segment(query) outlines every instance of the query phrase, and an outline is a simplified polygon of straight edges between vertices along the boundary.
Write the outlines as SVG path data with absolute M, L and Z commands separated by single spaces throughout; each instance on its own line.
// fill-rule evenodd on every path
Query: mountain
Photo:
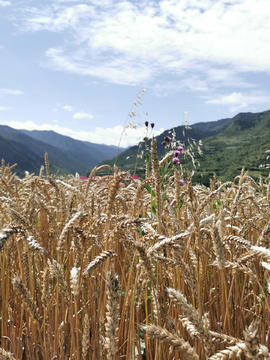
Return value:
M 210 128 L 212 127 L 208 125 L 210 123 L 204 123 L 206 130 L 202 130 L 199 124 L 198 129 L 195 127 L 189 128 L 189 130 L 186 129 L 186 126 L 181 125 L 181 126 L 174 128 L 176 139 L 182 142 L 186 142 L 188 144 L 189 142 L 198 141 L 207 137 L 210 137 L 217 132 L 213 130 L 208 130 L 208 126 Z M 136 158 L 138 153 L 143 151 L 145 144 L 140 142 L 139 147 L 137 145 L 130 148 L 118 155 L 117 160 L 117 166 L 126 170 L 133 171 Z M 157 148 L 158 156 L 164 155 L 164 148 L 162 144 L 166 136 L 172 136 L 173 129 L 168 129 L 158 136 L 156 136 L 157 142 Z M 115 162 L 115 158 L 109 160 L 104 161 L 99 165 L 108 164 L 112 167 Z M 137 163 L 139 166 L 139 170 L 145 160 L 137 159 Z M 108 174 L 106 169 L 99 174 Z M 149 138 L 148 144 L 149 149 L 151 141 Z M 142 173 L 140 170 L 139 173 L 142 177 Z
M 58 170 L 60 174 L 67 174 L 71 173 L 75 174 L 77 172 L 83 174 L 86 170 L 86 166 L 72 158 L 57 148 L 41 141 L 36 140 L 20 131 L 4 125 L 0 125 L 0 131 L 2 143 L 0 157 L 4 158 L 5 162 L 11 165 L 15 162 L 17 164 L 15 171 L 21 176 L 23 175 L 25 170 L 37 174 L 42 164 L 44 166 L 44 155 L 46 151 L 48 154 L 51 172 L 55 174 Z M 11 162 L 9 151 L 5 146 L 7 140 L 12 146 L 12 160 Z M 23 158 L 23 162 L 19 160 Z
M 192 125 L 192 128 L 195 129 L 203 131 L 208 131 L 212 132 L 212 135 L 214 135 L 214 133 L 219 133 L 220 131 L 220 129 L 225 129 L 228 125 L 229 127 L 229 121 L 231 120 L 230 118 L 226 118 L 226 119 L 217 120 L 217 121 L 204 122 L 200 122 Z
M 76 160 L 85 165 L 84 173 L 95 166 L 101 162 L 105 160 L 110 159 L 116 155 L 117 151 L 117 146 L 111 146 L 103 144 L 95 144 L 90 142 L 77 140 L 67 136 L 61 135 L 53 131 L 40 131 L 34 130 L 32 131 L 22 130 L 23 133 L 35 139 L 55 147 L 62 151 L 69 156 Z M 119 148 L 119 153 L 123 152 L 126 148 Z
M 16 163 L 18 164 L 14 171 L 18 173 L 23 172 L 24 169 L 30 172 L 34 172 L 38 173 L 39 169 L 38 164 L 44 163 L 44 159 L 31 150 L 31 149 L 24 145 L 15 141 L 0 136 L 0 156 L 4 159 L 6 164 L 12 165 Z
M 200 168 L 196 173 L 193 181 L 199 181 L 199 177 L 203 176 L 201 182 L 208 184 L 210 176 L 211 178 L 215 172 L 218 179 L 224 181 L 233 180 L 235 176 L 239 175 L 242 168 L 249 171 L 249 174 L 257 180 L 261 176 L 265 178 L 270 174 L 268 169 L 259 168 L 260 164 L 264 164 L 266 157 L 266 151 L 270 149 L 270 111 L 267 111 L 259 113 L 241 113 L 232 118 L 228 123 L 226 129 L 214 136 L 204 139 L 202 148 L 204 153 L 200 160 Z
M 259 113 L 240 113 L 234 117 L 211 122 L 201 123 L 197 123 L 191 126 L 189 130 L 182 126 L 175 127 L 176 139 L 184 143 L 186 148 L 195 141 L 202 140 L 201 150 L 203 151 L 203 156 L 196 156 L 201 166 L 194 169 L 190 158 L 180 158 L 183 167 L 187 167 L 190 171 L 195 170 L 195 174 L 193 178 L 194 183 L 199 182 L 209 186 L 209 180 L 215 173 L 221 181 L 233 180 L 235 176 L 239 175 L 243 166 L 257 180 L 261 174 L 264 177 L 268 176 L 270 170 L 259 168 L 259 165 L 265 163 L 266 151 L 270 149 L 270 110 Z M 144 150 L 144 142 L 138 146 L 134 147 L 127 150 L 118 156 L 116 164 L 122 170 L 128 170 L 133 173 L 136 164 L 136 173 L 144 178 L 144 159 L 137 158 L 137 154 Z M 161 144 L 165 136 L 172 136 L 173 128 L 156 137 L 157 141 L 157 151 L 159 157 L 164 156 L 164 149 Z M 110 165 L 114 165 L 115 159 L 105 162 Z M 195 153 L 196 146 L 191 150 Z M 150 139 L 147 146 L 150 148 Z M 185 136 L 182 135 L 184 130 Z
M 259 113 L 240 113 L 232 118 L 228 118 L 210 122 L 192 124 L 191 128 L 182 125 L 173 129 L 167 130 L 157 137 L 157 150 L 159 157 L 164 156 L 165 152 L 162 143 L 167 135 L 173 138 L 173 131 L 176 135 L 176 140 L 183 142 L 186 149 L 202 139 L 202 146 L 203 156 L 196 159 L 200 162 L 200 168 L 196 162 L 196 169 L 194 169 L 190 158 L 181 155 L 180 159 L 182 166 L 190 171 L 194 170 L 193 183 L 199 182 L 207 185 L 215 173 L 221 181 L 233 180 L 238 175 L 243 167 L 257 180 L 261 174 L 264 178 L 269 175 L 269 170 L 259 167 L 259 165 L 265 163 L 266 151 L 270 149 L 270 110 Z M 15 170 L 19 176 L 23 176 L 25 170 L 38 174 L 41 165 L 44 165 L 44 153 L 48 152 L 51 173 L 69 174 L 78 172 L 81 176 L 97 165 L 106 164 L 113 166 L 115 158 L 111 159 L 116 153 L 118 147 L 95 144 L 89 142 L 76 140 L 56 133 L 52 131 L 34 131 L 16 130 L 9 127 L 0 125 L 0 157 L 5 159 L 6 163 L 12 164 L 17 163 Z M 133 173 L 136 167 L 136 174 L 144 177 L 144 159 L 136 157 L 144 150 L 145 142 L 127 149 L 120 148 L 116 164 L 120 169 Z M 150 149 L 150 140 L 146 143 Z M 106 174 L 106 170 L 98 174 Z M 194 145 L 192 152 L 196 153 Z
M 38 174 L 41 166 L 44 165 L 44 153 L 48 152 L 51 173 L 68 174 L 74 174 L 77 172 L 82 176 L 90 169 L 106 158 L 110 158 L 116 153 L 117 148 L 113 146 L 94 144 L 83 141 L 75 140 L 66 136 L 63 136 L 52 131 L 37 131 L 31 132 L 23 130 L 16 130 L 8 126 L 0 125 L 0 157 L 4 159 L 6 164 L 12 164 L 17 163 L 15 170 L 19 176 L 23 176 L 26 170 L 32 173 Z M 123 151 L 122 147 L 119 151 Z

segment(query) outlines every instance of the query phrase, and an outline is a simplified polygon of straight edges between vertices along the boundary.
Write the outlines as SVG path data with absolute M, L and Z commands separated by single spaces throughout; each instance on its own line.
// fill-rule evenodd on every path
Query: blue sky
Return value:
M 240 112 L 257 112 L 270 110 L 270 0 L 237 0 L 233 1 L 213 0 L 172 0 L 152 1 L 90 0 L 86 1 L 66 0 L 0 0 L 0 123 L 19 129 L 52 130 L 82 140 L 117 145 L 125 123 L 142 124 L 147 120 L 155 123 L 155 135 L 182 122 L 185 111 L 190 124 L 203 121 L 212 121 L 233 116 Z M 127 136 L 123 136 L 121 147 L 136 144 L 145 131 L 141 128 L 127 130 Z M 133 104 L 141 91 L 141 104 Z M 131 110 L 138 116 L 127 117 Z

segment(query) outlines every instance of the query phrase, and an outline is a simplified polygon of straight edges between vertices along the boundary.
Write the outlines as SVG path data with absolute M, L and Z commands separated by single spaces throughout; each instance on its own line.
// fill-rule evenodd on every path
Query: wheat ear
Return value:
M 178 350 L 182 351 L 187 360 L 199 360 L 199 357 L 195 350 L 188 342 L 184 341 L 184 339 L 180 337 L 175 334 L 171 333 L 167 330 L 162 328 L 159 326 L 151 325 L 147 325 L 149 326 L 140 326 L 146 331 L 147 331 L 149 337 L 152 338 L 158 339 L 169 344 Z
M 91 271 L 95 269 L 98 265 L 102 264 L 108 257 L 113 257 L 117 255 L 110 250 L 107 251 L 104 251 L 97 256 L 93 261 L 89 263 L 87 267 L 84 269 L 83 274 L 85 276 Z
M 2 348 L 0 348 L 0 360 L 16 360 L 16 359 L 11 352 L 7 351 Z
M 28 291 L 23 283 L 21 278 L 17 275 L 13 278 L 13 284 L 15 289 L 20 295 L 34 321 L 37 323 L 39 322 L 40 316 L 38 309 L 36 304 L 32 298 L 30 292 Z
M 47 179 L 49 177 L 50 173 L 50 169 L 49 164 L 48 155 L 49 154 L 45 153 L 44 158 L 46 170 Z
M 127 172 L 123 172 L 121 173 L 115 173 L 115 174 L 111 182 L 111 187 L 110 185 L 109 191 L 106 209 L 106 213 L 109 214 L 112 212 L 112 206 L 114 202 L 116 196 L 119 189 L 119 186 L 121 182 L 124 178 L 128 176 L 128 174 Z
M 43 272 L 42 292 L 41 300 L 44 308 L 46 308 L 48 305 L 49 301 L 51 297 L 50 279 L 50 271 L 48 265 Z
M 214 351 L 214 347 L 213 343 L 212 338 L 209 332 L 209 326 L 208 322 L 201 318 L 200 317 L 198 312 L 192 305 L 188 303 L 186 298 L 180 292 L 176 290 L 171 288 L 167 288 L 167 291 L 170 298 L 179 305 L 180 308 L 183 312 L 183 317 L 187 317 L 195 327 L 198 332 L 204 341 L 204 345 L 207 357 Z
M 67 284 L 65 280 L 65 276 L 63 271 L 61 267 L 57 262 L 57 261 L 53 259 L 52 262 L 48 259 L 48 264 L 50 271 L 51 277 L 55 277 L 58 283 L 60 292 L 63 297 L 65 304 L 66 302 L 67 308 L 69 305 L 69 293 Z
M 259 359 L 259 353 L 258 334 L 258 323 L 256 322 L 252 322 L 249 327 L 243 332 L 245 341 L 246 349 L 246 351 L 245 351 L 248 358 L 253 359 Z
M 107 275 L 106 282 L 107 287 L 106 289 L 107 295 L 106 310 L 107 308 L 106 317 L 105 330 L 106 328 L 105 337 L 105 342 L 104 346 L 107 350 L 107 360 L 113 360 L 117 351 L 116 343 L 117 339 L 116 337 L 116 333 L 118 329 L 119 317 L 119 307 L 118 302 L 119 296 L 118 291 L 119 293 L 119 283 L 118 276 L 114 274 L 113 270 L 111 268 Z
M 83 360 L 86 359 L 87 354 L 89 346 L 88 345 L 89 339 L 90 323 L 89 318 L 87 314 L 85 314 L 84 319 L 83 331 L 82 340 L 82 358 Z

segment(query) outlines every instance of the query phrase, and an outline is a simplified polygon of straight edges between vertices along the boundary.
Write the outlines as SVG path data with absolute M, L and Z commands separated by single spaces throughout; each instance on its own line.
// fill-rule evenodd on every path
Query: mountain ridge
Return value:
M 266 156 L 265 151 L 270 149 L 270 110 L 258 113 L 242 112 L 232 117 L 209 122 L 201 122 L 193 124 L 190 129 L 185 125 L 165 130 L 162 134 L 156 136 L 157 142 L 157 151 L 159 156 L 165 155 L 162 143 L 167 135 L 171 137 L 175 130 L 176 139 L 182 142 L 186 148 L 196 142 L 202 140 L 201 150 L 205 153 L 202 157 L 197 159 L 202 167 L 195 169 L 193 180 L 199 182 L 203 179 L 204 184 L 209 184 L 209 180 L 215 172 L 222 180 L 232 180 L 234 175 L 239 173 L 243 166 L 252 172 L 251 175 L 258 178 L 262 174 L 268 174 L 263 169 L 259 169 L 259 165 L 264 161 Z M 79 172 L 80 176 L 89 173 L 94 166 L 105 164 L 114 165 L 116 159 L 111 156 L 117 151 L 117 147 L 77 140 L 51 131 L 36 131 L 18 130 L 0 124 L 0 155 L 9 164 L 17 163 L 15 170 L 22 177 L 25 170 L 35 173 L 39 172 L 40 166 L 44 164 L 44 152 L 48 153 L 51 171 L 53 173 L 58 171 L 61 175 Z M 120 148 L 117 159 L 117 165 L 120 170 L 134 172 L 136 162 L 136 173 L 144 177 L 144 159 L 136 158 L 144 148 L 145 144 L 141 141 L 140 146 L 132 146 L 126 149 Z M 192 166 L 189 158 L 184 161 L 180 156 L 180 162 L 187 167 Z M 146 143 L 150 149 L 151 139 Z M 107 173 L 105 169 L 100 175 Z M 195 148 L 191 151 L 196 153 Z M 111 157 L 109 160 L 108 151 Z
M 35 131 L 32 133 L 26 130 L 20 130 L 14 129 L 6 125 L 0 125 L 0 156 L 4 159 L 7 164 L 17 163 L 15 170 L 19 176 L 24 176 L 25 171 L 33 172 L 37 174 L 44 163 L 44 157 L 45 151 L 48 155 L 51 172 L 55 174 L 58 170 L 60 175 L 75 174 L 77 172 L 82 176 L 91 168 L 97 165 L 101 160 L 113 155 L 113 151 L 116 155 L 117 147 L 90 143 L 85 141 L 81 141 L 50 131 Z M 120 148 L 120 152 L 125 149 Z M 103 152 L 98 149 L 103 149 Z
M 242 112 L 231 118 L 223 119 L 212 122 L 192 124 L 188 130 L 184 124 L 174 128 L 176 135 L 176 139 L 181 141 L 187 148 L 189 145 L 187 138 L 191 138 L 190 144 L 194 141 L 202 140 L 202 146 L 200 147 L 203 152 L 203 156 L 197 159 L 200 164 L 200 168 L 193 169 L 191 158 L 187 158 L 184 162 L 180 155 L 180 163 L 184 166 L 188 166 L 190 171 L 195 170 L 195 174 L 193 177 L 193 182 L 199 182 L 209 185 L 210 178 L 215 174 L 219 177 L 221 181 L 233 180 L 234 176 L 238 175 L 243 166 L 252 173 L 250 174 L 257 179 L 261 176 L 268 176 L 267 170 L 260 169 L 258 165 L 262 164 L 266 157 L 265 151 L 270 149 L 270 110 L 258 113 Z M 136 173 L 144 178 L 144 159 L 137 158 L 138 151 L 138 147 L 132 147 L 118 156 L 116 165 L 123 171 L 129 171 L 133 172 L 136 160 Z M 157 152 L 159 157 L 164 156 L 164 148 L 161 144 L 166 136 L 172 137 L 172 128 L 155 137 L 157 140 Z M 115 163 L 115 158 L 105 162 L 111 166 Z M 145 145 L 141 142 L 141 151 Z M 150 150 L 150 139 L 147 144 Z M 195 152 L 194 146 L 191 152 Z M 183 138 L 183 131 L 186 133 Z M 248 151 L 252 148 L 252 152 Z
M 72 138 L 68 136 L 59 134 L 51 130 L 49 131 L 45 131 L 31 130 L 33 131 L 22 130 L 22 132 L 28 135 L 37 140 L 39 140 L 56 147 L 60 150 L 64 152 L 77 161 L 84 163 L 89 167 L 85 169 L 85 173 L 89 168 L 93 167 L 102 161 L 108 159 L 108 157 L 116 155 L 117 147 L 112 145 L 98 144 L 91 143 L 86 141 L 82 141 Z M 120 147 L 119 151 L 120 153 L 126 149 Z

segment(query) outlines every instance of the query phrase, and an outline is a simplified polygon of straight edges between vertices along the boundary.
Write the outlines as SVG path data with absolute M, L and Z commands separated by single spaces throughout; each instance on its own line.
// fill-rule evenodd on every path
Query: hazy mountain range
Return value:
M 270 110 L 259 113 L 240 113 L 232 118 L 228 118 L 210 122 L 202 122 L 193 124 L 189 130 L 183 125 L 175 127 L 176 138 L 187 146 L 194 141 L 202 140 L 202 156 L 196 156 L 196 145 L 192 150 L 200 164 L 196 163 L 196 170 L 192 165 L 190 158 L 185 159 L 180 157 L 181 164 L 191 171 L 195 170 L 193 181 L 209 184 L 209 179 L 215 173 L 221 181 L 231 180 L 238 175 L 244 166 L 256 179 L 261 175 L 265 177 L 269 175 L 269 170 L 261 168 L 258 165 L 266 163 L 266 150 L 270 150 Z M 51 173 L 73 174 L 77 172 L 81 175 L 87 174 L 95 166 L 105 163 L 114 166 L 117 147 L 97 144 L 73 139 L 51 131 L 36 131 L 16 130 L 7 126 L 0 125 L 0 156 L 10 165 L 17 163 L 15 170 L 19 176 L 24 176 L 24 170 L 38 174 L 41 166 L 44 165 L 44 155 L 46 151 L 49 158 Z M 138 159 L 136 155 L 144 149 L 144 143 L 141 143 L 141 147 L 135 146 L 125 149 L 120 147 L 116 165 L 122 170 L 126 170 L 133 173 L 136 161 L 136 174 L 144 177 L 144 159 Z M 160 157 L 166 153 L 162 144 L 165 136 L 172 136 L 173 129 L 169 129 L 157 137 L 157 150 Z M 147 144 L 150 148 L 150 139 Z
M 0 125 L 0 156 L 5 160 L 6 164 L 12 164 L 17 163 L 15 170 L 19 176 L 24 176 L 25 170 L 38 174 L 41 166 L 44 165 L 44 155 L 46 151 L 48 154 L 51 172 L 55 174 L 58 170 L 60 174 L 75 174 L 77 171 L 81 176 L 105 159 L 109 159 L 116 155 L 118 147 L 105 145 L 96 144 L 85 141 L 81 141 L 65 136 L 59 134 L 52 131 L 36 131 L 16 130 L 8 126 Z M 119 153 L 126 149 L 120 148 Z

